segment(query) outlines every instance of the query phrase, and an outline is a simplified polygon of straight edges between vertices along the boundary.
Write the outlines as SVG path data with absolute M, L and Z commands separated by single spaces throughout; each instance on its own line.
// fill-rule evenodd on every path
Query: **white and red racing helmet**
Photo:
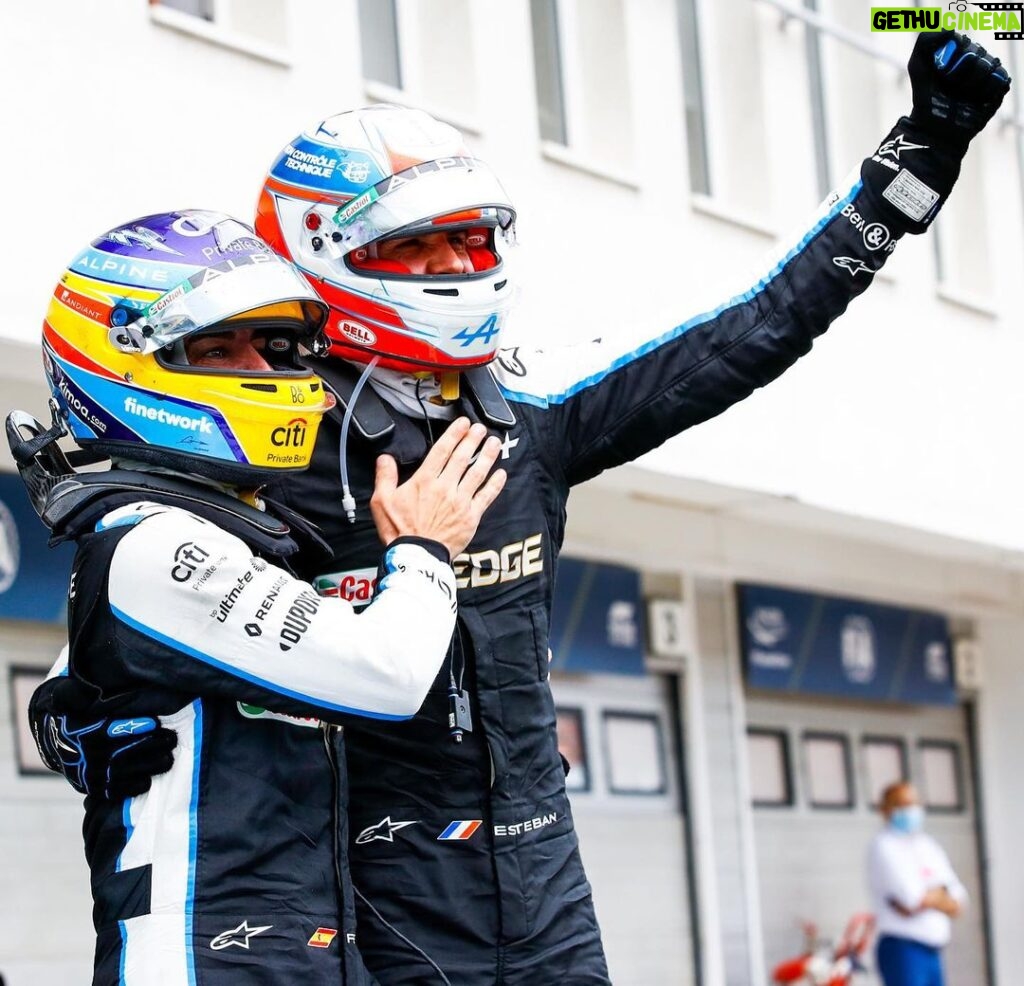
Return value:
M 380 365 L 405 371 L 453 372 L 492 361 L 515 293 L 502 254 L 514 241 L 515 210 L 491 169 L 468 153 L 460 132 L 421 111 L 385 105 L 337 114 L 310 128 L 286 146 L 271 167 L 260 196 L 255 224 L 257 231 L 273 248 L 296 264 L 331 311 L 325 331 L 334 355 L 364 363 L 378 356 Z M 439 233 L 458 240 L 460 272 L 413 271 L 382 243 L 433 236 Z

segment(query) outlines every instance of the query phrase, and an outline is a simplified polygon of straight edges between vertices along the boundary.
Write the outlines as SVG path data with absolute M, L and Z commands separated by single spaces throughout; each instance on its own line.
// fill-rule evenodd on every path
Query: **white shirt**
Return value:
M 908 916 L 901 915 L 893 905 L 892 901 L 909 910 L 917 910 L 927 890 L 942 886 L 961 904 L 966 902 L 968 895 L 952 868 L 947 855 L 934 838 L 922 832 L 908 834 L 886 827 L 872 839 L 868 855 L 869 888 L 879 936 L 888 935 L 909 939 L 937 948 L 945 946 L 950 941 L 951 919 L 940 911 L 930 908 Z

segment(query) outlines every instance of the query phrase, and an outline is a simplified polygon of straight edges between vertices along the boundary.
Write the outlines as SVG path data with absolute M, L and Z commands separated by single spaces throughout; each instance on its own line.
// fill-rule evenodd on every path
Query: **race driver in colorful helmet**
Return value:
M 323 414 L 334 402 L 298 356 L 317 350 L 326 308 L 295 269 L 241 223 L 216 213 L 187 210 L 142 217 L 103 234 L 77 254 L 57 284 L 43 326 L 43 355 L 56 418 L 49 432 L 23 412 L 13 412 L 7 425 L 13 453 L 55 541 L 76 543 L 68 600 L 69 647 L 59 663 L 60 689 L 93 702 L 113 721 L 73 727 L 54 716 L 39 739 L 40 752 L 85 784 L 87 753 L 105 740 L 158 735 L 167 769 L 143 796 L 127 797 L 104 781 L 86 799 L 83 831 L 93 893 L 96 945 L 93 982 L 133 984 L 372 983 L 356 949 L 352 895 L 346 859 L 345 764 L 338 726 L 365 716 L 393 725 L 415 714 L 449 648 L 457 608 L 451 558 L 463 549 L 504 481 L 500 470 L 489 477 L 498 443 L 462 418 L 439 438 L 419 475 L 399 488 L 384 462 L 374 500 L 384 548 L 376 600 L 358 616 L 344 599 L 322 599 L 290 567 L 301 551 L 323 547 L 311 525 L 254 494 L 268 479 L 305 470 Z M 66 431 L 91 458 L 112 457 L 114 469 L 76 474 L 55 443 Z M 240 948 L 252 955 L 260 971 L 236 959 Z
M 310 471 L 277 487 L 286 503 L 315 517 L 331 547 L 331 558 L 310 575 L 323 596 L 371 600 L 377 536 L 368 507 L 376 455 L 392 454 L 402 475 L 421 463 L 445 418 L 464 412 L 501 439 L 501 463 L 510 473 L 501 508 L 488 514 L 469 548 L 453 561 L 460 604 L 459 633 L 426 700 L 414 719 L 388 731 L 364 721 L 345 730 L 351 789 L 351 859 L 358 900 L 360 946 L 368 966 L 385 986 L 452 984 L 522 986 L 602 985 L 610 981 L 590 887 L 582 866 L 557 741 L 554 703 L 548 681 L 548 631 L 555 573 L 571 487 L 643 454 L 684 430 L 721 413 L 789 368 L 872 281 L 904 234 L 925 232 L 953 187 L 969 143 L 994 114 L 1010 85 L 1000 61 L 962 35 L 920 34 L 909 63 L 913 105 L 806 223 L 721 304 L 681 311 L 674 323 L 561 349 L 497 348 L 513 287 L 504 264 L 515 215 L 506 194 L 451 128 L 417 111 L 381 106 L 330 117 L 295 137 L 274 163 L 260 198 L 257 229 L 297 265 L 332 309 L 326 329 L 332 350 L 321 371 L 340 401 L 325 419 Z M 592 223 L 587 247 L 600 259 L 613 248 Z M 626 930 L 612 927 L 620 956 L 636 946 Z M 325 508 L 338 500 L 339 475 L 352 519 Z M 575 330 L 552 325 L 552 338 Z

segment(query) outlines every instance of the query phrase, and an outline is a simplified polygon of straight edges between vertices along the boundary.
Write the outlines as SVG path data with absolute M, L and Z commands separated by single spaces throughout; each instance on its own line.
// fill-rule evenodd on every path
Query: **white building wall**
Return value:
M 269 0 L 260 24 L 285 23 L 279 44 L 240 33 L 248 21 L 230 15 L 224 29 L 202 27 L 211 38 L 243 42 L 240 50 L 154 21 L 197 25 L 197 19 L 136 0 L 51 0 L 0 12 L 5 91 L 19 94 L 3 111 L 11 148 L 0 166 L 9 194 L 0 263 L 18 274 L 3 281 L 4 337 L 32 342 L 53 281 L 76 247 L 120 219 L 167 207 L 208 204 L 247 217 L 266 167 L 285 140 L 317 117 L 379 96 L 424 102 L 468 128 L 471 142 L 503 175 L 521 210 L 523 297 L 515 332 L 524 339 L 583 338 L 641 324 L 665 327 L 692 313 L 696 295 L 722 299 L 702 288 L 754 260 L 816 201 L 802 25 L 757 2 L 698 5 L 705 50 L 706 115 L 712 163 L 712 197 L 691 197 L 687 190 L 676 6 L 671 0 L 635 0 L 615 8 L 623 19 L 623 77 L 610 89 L 629 109 L 627 126 L 618 103 L 607 112 L 612 132 L 621 131 L 621 160 L 606 141 L 568 149 L 542 144 L 537 137 L 528 4 L 488 0 L 464 6 L 472 21 L 462 67 L 465 88 L 477 98 L 440 106 L 451 86 L 429 85 L 431 26 L 421 15 L 403 36 L 411 90 L 401 94 L 361 82 L 355 0 Z M 1024 478 L 1019 456 L 990 454 L 991 448 L 1011 448 L 1021 407 L 1016 371 L 1024 356 L 1024 338 L 1013 315 L 1024 250 L 1016 128 L 993 126 L 978 140 L 943 232 L 948 282 L 938 286 L 928 238 L 901 243 L 891 269 L 799 367 L 725 416 L 653 452 L 649 464 L 665 472 L 789 495 L 834 509 L 1024 550 L 1024 533 L 1015 493 Z M 878 138 L 909 105 L 909 89 L 899 72 L 826 43 L 823 48 L 833 172 L 839 176 L 872 148 L 869 140 L 854 156 L 845 135 L 878 118 Z M 563 39 L 577 78 L 592 79 L 592 67 L 574 46 L 589 37 Z M 911 37 L 881 38 L 863 33 L 872 43 L 905 58 Z M 740 42 L 746 53 L 742 75 L 727 77 Z M 986 276 L 962 273 L 981 256 Z M 854 85 L 859 73 L 872 75 L 863 92 Z M 593 106 L 577 113 L 593 129 Z

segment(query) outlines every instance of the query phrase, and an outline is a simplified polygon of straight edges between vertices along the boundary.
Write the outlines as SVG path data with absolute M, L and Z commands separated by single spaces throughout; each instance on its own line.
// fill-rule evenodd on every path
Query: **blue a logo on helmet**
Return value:
M 368 155 L 353 151 L 346 151 L 310 140 L 300 138 L 286 146 L 271 168 L 271 176 L 290 184 L 343 195 L 356 195 L 385 176 L 374 160 Z

